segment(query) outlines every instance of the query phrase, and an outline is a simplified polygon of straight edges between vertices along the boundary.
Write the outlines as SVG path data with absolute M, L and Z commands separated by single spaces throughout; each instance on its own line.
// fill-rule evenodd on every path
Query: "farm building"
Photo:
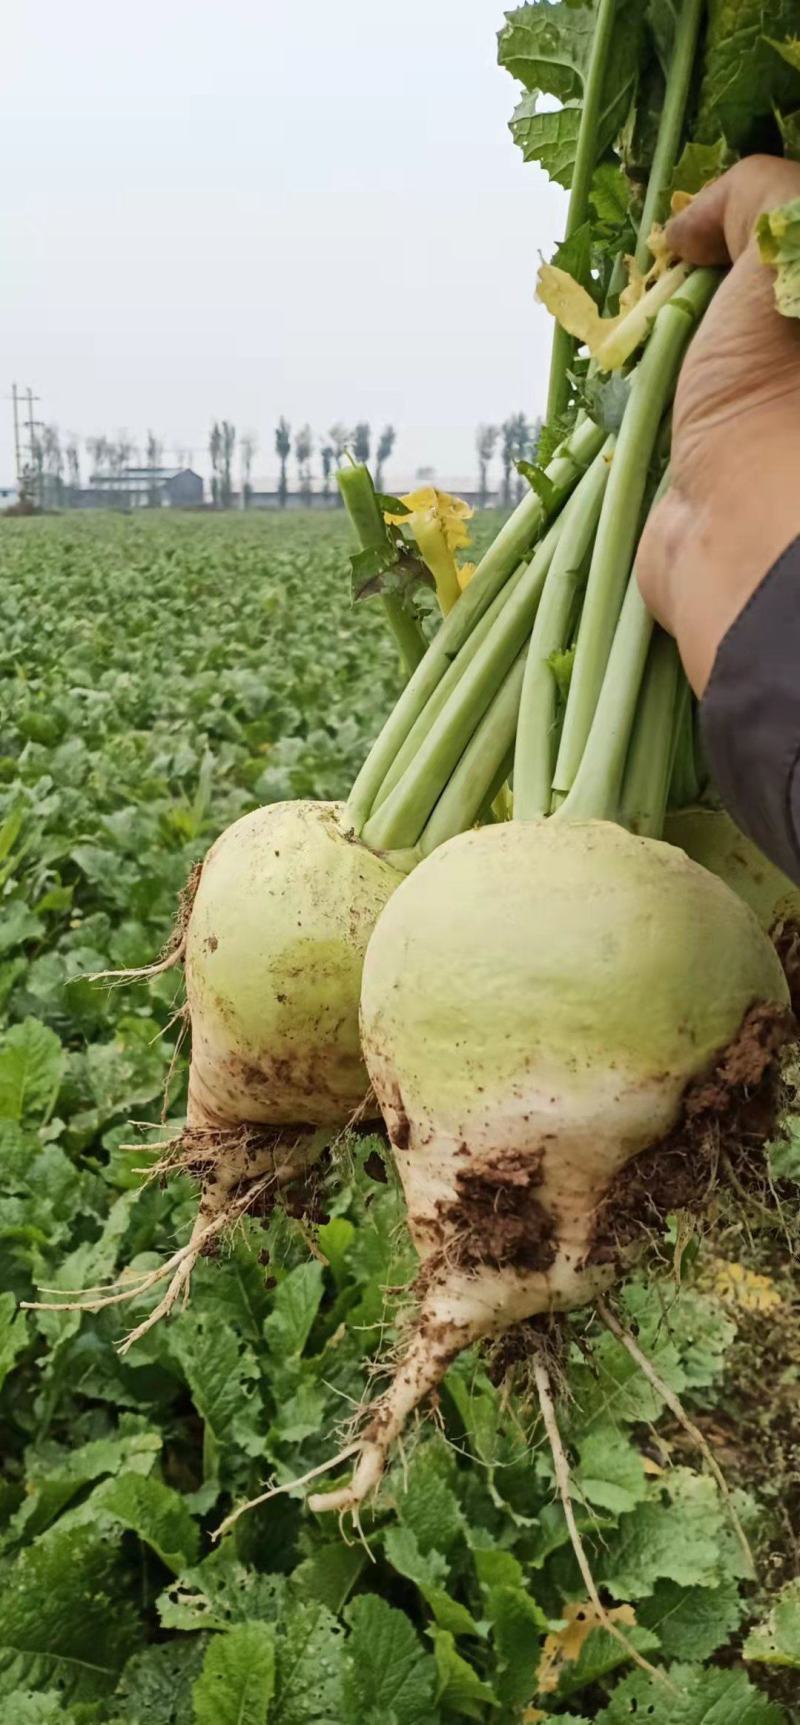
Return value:
M 89 486 L 74 494 L 77 506 L 81 508 L 132 508 L 144 506 L 186 508 L 200 507 L 203 503 L 204 487 L 202 477 L 189 468 L 139 467 L 124 467 L 118 474 L 98 473 L 91 475 Z

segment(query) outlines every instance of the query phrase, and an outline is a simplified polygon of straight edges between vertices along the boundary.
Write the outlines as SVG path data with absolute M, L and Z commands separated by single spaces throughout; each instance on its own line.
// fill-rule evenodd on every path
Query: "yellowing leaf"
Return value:
M 703 1285 L 725 1304 L 732 1305 L 743 1311 L 761 1313 L 773 1311 L 783 1303 L 782 1296 L 771 1279 L 767 1276 L 748 1269 L 740 1263 L 717 1258 L 712 1258 L 702 1278 Z
M 465 523 L 474 516 L 474 508 L 465 501 L 428 485 L 398 499 L 408 511 L 408 515 L 398 516 L 386 515 L 385 520 L 392 525 L 409 526 L 416 532 L 410 517 L 418 517 L 437 525 L 444 537 L 448 548 L 453 551 L 467 547 L 470 542 L 470 533 Z
M 438 600 L 443 613 L 447 615 L 461 592 L 461 583 L 454 553 L 470 545 L 470 534 L 466 523 L 474 514 L 473 508 L 465 501 L 428 485 L 399 499 L 409 512 L 401 516 L 386 514 L 385 519 L 389 525 L 398 525 L 412 533 L 420 555 L 434 577 Z
M 674 216 L 683 213 L 691 204 L 694 200 L 695 194 L 682 190 L 677 190 L 672 194 L 671 203 L 671 214 Z
M 543 264 L 538 271 L 537 296 L 540 301 L 565 330 L 592 351 L 596 343 L 608 329 L 617 325 L 620 319 L 602 320 L 598 309 L 589 292 L 565 271 L 553 264 Z
M 463 591 L 470 582 L 476 571 L 477 565 L 473 563 L 464 563 L 457 568 L 457 577 L 460 589 Z
M 537 1693 L 552 1694 L 557 1688 L 565 1665 L 576 1662 L 588 1637 L 593 1631 L 604 1626 L 596 1607 L 590 1601 L 568 1604 L 564 1611 L 565 1628 L 548 1635 L 545 1640 L 537 1675 Z M 624 1628 L 635 1627 L 636 1617 L 632 1606 L 624 1605 L 608 1611 L 608 1619 Z
M 644 1454 L 641 1459 L 644 1473 L 649 1476 L 660 1476 L 665 1472 L 664 1468 L 651 1457 Z
M 652 320 L 684 282 L 690 267 L 682 262 L 671 266 L 663 229 L 654 228 L 648 241 L 655 260 L 647 275 L 643 275 L 632 258 L 628 260 L 629 281 L 620 298 L 620 313 L 615 317 L 602 317 L 589 292 L 566 272 L 551 264 L 542 265 L 538 274 L 537 296 L 566 331 L 587 348 L 601 370 L 615 370 L 622 366 L 646 337 Z

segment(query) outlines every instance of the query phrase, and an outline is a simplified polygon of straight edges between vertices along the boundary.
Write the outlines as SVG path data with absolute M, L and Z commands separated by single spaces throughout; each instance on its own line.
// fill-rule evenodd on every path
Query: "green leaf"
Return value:
M 217 1547 L 199 1564 L 183 1573 L 157 1600 L 159 1619 L 164 1628 L 192 1632 L 228 1630 L 234 1624 L 250 1621 L 276 1622 L 285 1598 L 286 1583 L 284 1576 L 261 1573 L 239 1561 L 232 1540 Z
M 324 1283 L 324 1266 L 317 1260 L 313 1259 L 291 1270 L 279 1284 L 275 1292 L 272 1309 L 264 1324 L 264 1335 L 270 1350 L 280 1358 L 300 1356 L 305 1347 L 322 1299 Z
M 191 1393 L 194 1405 L 219 1451 L 243 1451 L 254 1458 L 264 1454 L 265 1436 L 262 1405 L 254 1387 L 260 1376 L 254 1353 L 235 1332 L 216 1321 L 213 1310 L 194 1310 L 190 1307 L 159 1345 L 179 1367 Z
M 647 1485 L 641 1457 L 633 1445 L 617 1428 L 596 1426 L 579 1445 L 580 1464 L 576 1474 L 576 1482 L 584 1496 L 592 1503 L 617 1515 L 632 1511 L 647 1495 Z
M 575 659 L 575 648 L 564 649 L 554 649 L 547 657 L 547 664 L 554 678 L 559 699 L 563 702 L 567 700 L 571 683 Z
M 613 228 L 621 227 L 626 221 L 630 212 L 631 196 L 630 183 L 622 169 L 614 162 L 601 162 L 595 170 L 590 189 L 590 201 L 598 221 L 605 226 Z
M 533 3 L 506 14 L 506 21 L 498 36 L 498 62 L 531 93 L 548 93 L 562 102 L 578 100 L 582 97 L 585 72 L 590 58 L 595 22 L 593 12 L 582 8 L 579 12 L 562 4 Z
M 538 112 L 536 96 L 526 96 L 518 104 L 509 123 L 512 138 L 521 151 L 524 162 L 534 162 L 541 166 L 551 179 L 566 189 L 570 186 L 573 172 L 580 126 L 580 109 L 570 106 L 554 111 Z
M 767 13 L 762 0 L 709 0 L 709 18 L 695 137 L 701 143 L 713 143 L 721 133 L 735 150 L 746 151 L 757 137 L 759 119 L 771 117 L 774 109 L 795 109 L 800 101 L 800 81 L 792 56 L 775 52 L 775 44 L 797 35 L 797 0 L 772 0 Z M 766 21 L 769 25 L 769 38 L 763 32 Z
M 344 1613 L 352 1631 L 349 1642 L 350 1664 L 345 1691 L 350 1718 L 377 1723 L 390 1713 L 397 1725 L 415 1725 L 431 1717 L 435 1682 L 434 1659 L 423 1652 L 417 1634 L 406 1615 L 375 1595 L 367 1594 L 358 1598 Z
M 610 1633 L 598 1627 L 588 1634 L 581 1647 L 577 1659 L 564 1665 L 558 1686 L 558 1695 L 568 1698 L 588 1688 L 629 1662 L 630 1657 L 623 1646 Z M 637 1624 L 625 1630 L 626 1637 L 636 1650 L 651 1657 L 658 1654 L 659 1646 L 658 1635 Z
M 539 161 L 551 177 L 566 187 L 571 183 L 580 118 L 580 103 L 591 52 L 595 21 L 593 10 L 538 0 L 507 14 L 498 39 L 498 60 L 530 92 L 517 107 L 511 121 L 512 135 L 522 150 L 524 159 Z M 614 37 L 609 57 L 596 136 L 597 161 L 605 154 L 625 121 L 633 101 L 639 73 L 643 20 L 638 0 L 622 0 L 617 9 Z M 536 114 L 539 93 L 551 95 L 564 104 L 559 110 Z
M 713 1588 L 683 1587 L 671 1581 L 660 1581 L 656 1586 L 651 1597 L 641 1602 L 637 1609 L 637 1621 L 656 1632 L 664 1658 L 701 1662 L 707 1659 L 728 1640 L 738 1627 L 744 1611 L 744 1605 L 735 1581 L 725 1581 Z
M 205 1645 L 201 1640 L 173 1641 L 148 1647 L 131 1658 L 125 1665 L 113 1699 L 114 1714 L 113 1725 L 194 1725 L 192 1689 L 203 1663 Z
M 589 291 L 593 290 L 594 285 L 591 273 L 593 235 L 591 222 L 586 221 L 558 246 L 551 260 L 552 264 L 566 272 Z
M 541 1653 L 542 1637 L 548 1626 L 546 1618 L 533 1598 L 521 1588 L 501 1585 L 488 1589 L 486 1597 L 486 1614 L 490 1621 L 498 1662 L 496 1686 L 499 1697 L 509 1707 L 522 1707 L 535 1693 L 536 1677 Z
M 161 1450 L 162 1438 L 156 1430 L 138 1429 L 131 1434 L 91 1441 L 66 1452 L 49 1447 L 40 1454 L 29 1453 L 27 1464 L 26 1497 L 10 1523 L 6 1537 L 6 1542 L 29 1541 L 48 1527 L 87 1486 L 107 1475 L 116 1475 L 122 1471 L 146 1474 L 153 1468 Z
M 653 1421 L 661 1412 L 664 1404 L 661 1396 L 650 1384 L 626 1350 L 611 1335 L 603 1335 L 593 1343 L 591 1363 L 576 1364 L 570 1372 L 570 1386 L 575 1397 L 576 1410 L 575 1423 L 581 1431 L 587 1432 L 596 1424 L 603 1425 Z M 685 1379 L 677 1348 L 662 1326 L 661 1336 L 650 1345 L 649 1340 L 640 1338 L 641 1345 L 660 1375 L 671 1388 L 679 1392 L 684 1387 Z
M 481 1630 L 465 1605 L 452 1597 L 447 1588 L 448 1568 L 446 1560 L 437 1552 L 421 1553 L 415 1536 L 410 1527 L 394 1526 L 388 1529 L 384 1537 L 384 1549 L 388 1560 L 397 1572 L 416 1584 L 439 1626 L 455 1634 L 481 1635 Z
M 275 1718 L 282 1725 L 341 1725 L 344 1717 L 344 1679 L 347 1666 L 343 1631 L 330 1612 L 316 1602 L 295 1606 L 287 1618 L 283 1633 L 278 1642 Z
M 800 161 L 800 109 L 784 115 L 776 115 L 783 143 L 784 154 L 789 160 Z
M 496 1705 L 497 1698 L 491 1686 L 483 1681 L 457 1650 L 453 1635 L 444 1629 L 438 1628 L 431 1631 L 437 1675 L 436 1699 L 446 1712 L 460 1720 L 485 1719 L 485 1705 Z
M 771 37 L 767 37 L 770 46 L 775 49 L 794 70 L 800 73 L 800 38 L 793 38 L 782 41 L 775 40 Z
M 60 1085 L 64 1064 L 64 1054 L 60 1041 L 53 1031 L 35 1019 L 29 1018 L 7 1030 L 0 1044 L 0 1118 L 21 1122 L 46 1120 L 52 1111 Z
M 596 374 L 586 380 L 583 391 L 589 416 L 609 434 L 615 434 L 620 430 L 630 395 L 631 379 L 621 371 L 616 371 L 606 377 Z
M 96 1487 L 81 1513 L 92 1519 L 106 1519 L 138 1535 L 154 1552 L 167 1567 L 177 1574 L 195 1561 L 199 1547 L 199 1529 L 181 1495 L 155 1477 L 132 1472 L 121 1474 Z
M 352 555 L 350 560 L 352 573 L 351 592 L 354 603 L 380 593 L 393 593 L 402 598 L 420 582 L 427 586 L 433 586 L 433 578 L 421 559 L 405 547 L 401 539 L 387 539 L 387 544 L 381 547 L 364 549 Z
M 56 1271 L 39 1272 L 38 1282 L 46 1280 L 53 1291 L 78 1289 L 100 1284 L 107 1280 L 116 1267 L 121 1242 L 126 1236 L 132 1212 L 139 1198 L 138 1192 L 126 1192 L 113 1203 L 106 1216 L 100 1235 L 90 1243 L 82 1243 L 59 1264 Z M 35 1325 L 51 1344 L 51 1362 L 55 1362 L 58 1353 L 80 1329 L 83 1319 L 81 1311 L 52 1312 L 42 1309 L 33 1314 Z
M 520 459 L 514 464 L 521 477 L 527 480 L 535 494 L 540 498 L 546 509 L 550 509 L 557 494 L 555 487 L 544 469 L 526 459 Z
M 234 1626 L 225 1635 L 213 1637 L 206 1653 L 201 1673 L 193 1686 L 195 1725 L 267 1725 L 270 1703 L 275 1691 L 275 1633 L 271 1627 L 262 1623 L 242 1623 Z
M 39 917 L 35 915 L 19 900 L 13 900 L 4 907 L 2 922 L 0 920 L 0 957 L 29 941 L 35 939 L 41 934 L 43 925 Z
M 65 1709 L 58 1693 L 35 1693 L 29 1690 L 16 1690 L 0 1703 L 0 1725 L 68 1725 L 77 1718 L 72 1709 Z
M 788 1116 L 782 1123 L 783 1135 L 768 1146 L 770 1174 L 774 1180 L 791 1180 L 800 1184 L 800 1119 L 796 1116 Z
M 66 1700 L 88 1700 L 110 1693 L 125 1659 L 134 1651 L 140 1636 L 133 1607 L 117 1592 L 116 1555 L 107 1542 L 86 1528 L 62 1531 L 57 1529 L 20 1554 L 0 1593 L 0 1696 L 19 1688 L 58 1688 Z
M 412 1529 L 422 1554 L 433 1552 L 448 1555 L 464 1534 L 464 1515 L 452 1485 L 452 1457 L 442 1442 L 434 1441 L 416 1450 L 407 1472 L 406 1488 L 397 1499 L 398 1516 L 404 1527 Z
M 669 1675 L 678 1693 L 672 1696 L 657 1680 L 640 1671 L 625 1679 L 615 1691 L 610 1705 L 597 1716 L 596 1725 L 627 1725 L 630 1720 L 638 1721 L 645 1717 L 650 1725 L 788 1725 L 783 1710 L 754 1689 L 743 1672 L 710 1670 L 684 1665 L 670 1667 Z
M 12 1293 L 2 1293 L 0 1297 L 0 1389 L 19 1355 L 23 1352 L 29 1341 L 29 1331 L 24 1315 L 16 1310 L 16 1301 Z
M 334 1614 L 339 1614 L 369 1561 L 366 1553 L 360 1545 L 339 1542 L 321 1547 L 299 1565 L 292 1573 L 292 1587 L 300 1598 L 318 1601 Z
M 657 1496 L 621 1518 L 618 1533 L 610 1536 L 598 1562 L 598 1576 L 620 1600 L 636 1599 L 652 1595 L 657 1580 L 668 1579 L 684 1587 L 715 1587 L 724 1577 L 742 1573 L 738 1562 L 731 1567 L 721 1537 L 726 1524 L 725 1510 L 713 1479 L 676 1467 L 659 1486 Z
M 794 1579 L 785 1585 L 775 1600 L 766 1618 L 749 1633 L 744 1645 L 744 1658 L 768 1665 L 800 1669 L 800 1579 Z
M 724 138 L 720 137 L 713 142 L 704 144 L 693 141 L 687 143 L 676 165 L 671 188 L 673 192 L 680 191 L 694 196 L 706 185 L 718 177 L 730 166 L 733 159 L 732 154 Z

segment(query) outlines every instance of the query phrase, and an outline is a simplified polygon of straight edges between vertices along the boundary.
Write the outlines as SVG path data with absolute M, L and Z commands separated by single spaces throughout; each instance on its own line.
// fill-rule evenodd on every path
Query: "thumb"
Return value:
M 703 190 L 681 214 L 674 217 L 667 223 L 666 238 L 671 250 L 695 266 L 724 266 L 736 261 L 751 241 L 756 221 L 761 214 L 800 196 L 800 163 L 763 155 L 746 158 Z

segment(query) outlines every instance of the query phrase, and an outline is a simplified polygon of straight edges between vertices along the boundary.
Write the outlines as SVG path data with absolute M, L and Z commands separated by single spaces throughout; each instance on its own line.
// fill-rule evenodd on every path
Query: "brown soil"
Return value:
M 522 1152 L 510 1151 L 489 1166 L 463 1168 L 456 1177 L 457 1199 L 446 1205 L 441 1203 L 439 1218 L 444 1238 L 455 1240 L 448 1261 L 461 1267 L 482 1266 L 544 1272 L 552 1266 L 556 1255 L 553 1220 L 535 1195 L 541 1183 L 541 1156 L 535 1159 Z
M 198 1181 L 203 1191 L 200 1202 L 201 1215 L 206 1193 L 211 1200 L 224 1173 L 235 1176 L 226 1197 L 226 1202 L 240 1211 L 242 1198 L 247 1214 L 262 1219 L 269 1217 L 279 1201 L 290 1216 L 321 1226 L 328 1219 L 322 1208 L 320 1193 L 328 1162 L 327 1153 L 311 1167 L 300 1171 L 294 1180 L 283 1184 L 276 1180 L 263 1184 L 265 1158 L 275 1156 L 281 1149 L 290 1150 L 304 1138 L 312 1135 L 314 1128 L 243 1125 L 235 1129 L 186 1127 L 169 1147 L 157 1171 L 163 1181 L 182 1170 Z M 215 1236 L 203 1247 L 203 1255 L 214 1256 L 219 1252 L 219 1242 Z M 245 1202 L 250 1184 L 255 1190 L 252 1203 Z
M 697 1212 L 708 1207 L 723 1154 L 739 1185 L 752 1189 L 764 1182 L 762 1146 L 779 1135 L 783 1093 L 779 1056 L 788 1041 L 798 1034 L 793 1013 L 767 1005 L 756 1005 L 747 1012 L 737 1036 L 709 1071 L 686 1088 L 680 1121 L 666 1137 L 634 1158 L 619 1172 L 598 1209 L 592 1245 L 587 1260 L 588 1264 L 616 1263 L 622 1250 L 662 1227 L 667 1215 L 678 1210 Z

